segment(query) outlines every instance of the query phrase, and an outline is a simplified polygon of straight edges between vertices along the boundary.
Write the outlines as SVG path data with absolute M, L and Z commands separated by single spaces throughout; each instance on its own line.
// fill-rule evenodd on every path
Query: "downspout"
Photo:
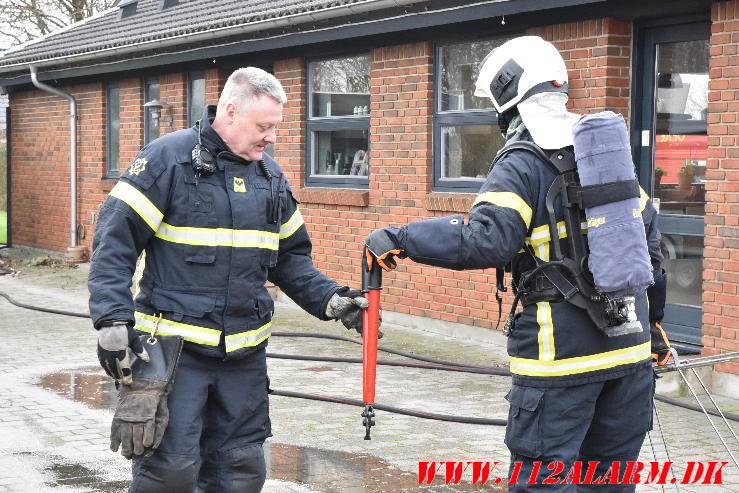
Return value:
M 70 247 L 77 247 L 77 238 L 76 231 L 77 227 L 76 220 L 76 167 L 77 161 L 76 148 L 77 132 L 76 121 L 77 117 L 76 102 L 75 98 L 69 94 L 39 81 L 37 77 L 37 68 L 33 65 L 29 65 L 32 82 L 34 86 L 43 91 L 57 95 L 69 101 L 70 137 Z

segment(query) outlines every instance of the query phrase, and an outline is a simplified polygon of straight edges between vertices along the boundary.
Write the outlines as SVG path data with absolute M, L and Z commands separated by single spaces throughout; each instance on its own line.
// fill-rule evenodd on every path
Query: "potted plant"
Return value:
M 694 177 L 694 166 L 690 160 L 686 160 L 686 162 L 682 165 L 680 167 L 678 174 L 678 182 L 680 190 L 689 190 L 692 185 Z
M 665 173 L 664 169 L 660 167 L 656 167 L 654 171 L 654 185 L 656 189 L 660 186 L 661 180 Z

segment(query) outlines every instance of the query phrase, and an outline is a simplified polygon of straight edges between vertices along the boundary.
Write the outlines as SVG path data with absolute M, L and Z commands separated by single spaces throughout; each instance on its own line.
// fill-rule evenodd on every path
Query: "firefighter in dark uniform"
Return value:
M 648 290 L 650 306 L 645 295 L 638 297 L 635 304 L 642 331 L 610 338 L 597 328 L 586 312 L 570 303 L 542 275 L 528 284 L 530 290 L 522 297 L 524 309 L 516 315 L 508 340 L 512 388 L 505 398 L 511 403 L 505 441 L 511 453 L 511 473 L 518 467 L 518 484 L 508 486 L 514 492 L 544 488 L 548 491 L 588 491 L 588 486 L 541 485 L 542 479 L 554 471 L 563 479 L 576 461 L 601 461 L 597 474 L 603 474 L 614 461 L 636 461 L 644 438 L 651 426 L 654 378 L 650 348 L 658 349 L 663 361 L 668 347 L 657 327 L 665 300 L 665 286 L 655 209 L 643 191 L 640 204 L 655 282 Z M 409 257 L 416 262 L 455 269 L 501 268 L 511 262 L 513 285 L 519 284 L 522 274 L 537 267 L 534 255 L 544 262 L 550 261 L 551 236 L 545 198 L 556 175 L 535 153 L 515 149 L 494 164 L 470 211 L 467 225 L 462 215 L 413 222 L 406 226 L 378 229 L 366 238 L 366 245 L 384 269 L 395 268 L 394 257 Z M 475 94 L 492 98 L 508 143 L 528 139 L 544 149 L 560 149 L 572 145 L 572 126 L 579 116 L 567 112 L 567 70 L 556 48 L 539 37 L 527 36 L 509 41 L 492 52 L 482 64 Z M 543 462 L 535 485 L 527 485 L 535 461 Z M 634 491 L 634 485 L 611 486 L 607 491 Z M 546 469 L 553 460 L 562 462 L 563 470 Z M 556 208 L 558 225 L 563 226 L 562 206 Z M 559 232 L 561 246 L 566 251 L 564 227 Z M 650 344 L 650 324 L 655 330 L 654 344 Z
M 89 283 L 91 313 L 95 328 L 99 330 L 98 353 L 103 368 L 122 385 L 132 384 L 129 351 L 148 359 L 137 334 L 156 327 L 157 334 L 182 336 L 184 347 L 168 402 L 170 417 L 160 445 L 152 455 L 142 453 L 141 436 L 124 439 L 122 454 L 134 459 L 131 492 L 259 492 L 267 472 L 261 444 L 270 436 L 266 355 L 274 304 L 264 285 L 269 279 L 307 311 L 322 320 L 341 319 L 348 327 L 357 329 L 365 298 L 320 273 L 312 264 L 310 239 L 287 180 L 277 163 L 263 153 L 266 146 L 274 142 L 286 95 L 275 77 L 255 67 L 236 70 L 226 82 L 217 107 L 211 106 L 196 126 L 161 137 L 143 148 L 104 203 L 95 233 Z M 130 289 L 137 260 L 142 252 L 141 261 L 145 264 L 134 301 Z

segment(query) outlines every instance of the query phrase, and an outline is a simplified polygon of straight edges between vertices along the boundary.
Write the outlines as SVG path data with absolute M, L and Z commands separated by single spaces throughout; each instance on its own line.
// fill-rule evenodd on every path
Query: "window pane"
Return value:
M 708 76 L 709 40 L 686 41 L 657 44 L 655 110 L 655 174 L 654 178 L 655 188 L 654 196 L 661 201 L 660 210 L 661 214 L 704 215 L 705 197 L 705 173 L 708 148 L 707 137 Z
M 120 140 L 120 91 L 118 87 L 111 87 L 108 89 L 107 112 L 107 123 L 108 147 L 107 176 L 117 176 L 119 172 Z
M 663 233 L 660 244 L 664 258 L 663 266 L 667 272 L 667 303 L 673 303 L 700 306 L 702 302 L 702 282 L 704 237 L 697 236 Z
M 700 306 L 702 301 L 703 259 L 704 238 L 699 234 L 684 234 L 678 225 L 691 224 L 692 219 L 683 216 L 704 216 L 705 212 L 706 181 L 705 176 L 708 151 L 707 121 L 710 44 L 708 39 L 690 41 L 659 43 L 656 47 L 655 99 L 654 196 L 660 205 L 661 246 L 664 256 L 663 266 L 668 273 L 667 303 Z M 698 217 L 701 231 L 703 223 Z
M 155 121 L 152 115 L 153 111 L 151 108 L 145 108 L 145 143 L 149 143 L 159 137 L 160 133 L 159 125 L 159 121 Z M 145 103 L 156 99 L 160 99 L 160 85 L 158 81 L 151 81 L 146 83 L 145 90 Z M 161 109 L 158 110 L 161 116 Z
M 440 48 L 441 75 L 440 80 L 440 111 L 458 111 L 474 109 L 489 109 L 493 108 L 490 98 L 474 97 L 474 85 L 479 74 L 479 68 L 482 61 L 492 49 L 504 43 L 506 39 L 484 41 L 468 42 L 444 46 Z
M 365 129 L 346 129 L 330 131 L 319 131 L 313 132 L 314 145 L 313 174 L 322 176 L 333 175 L 367 176 L 369 172 L 368 137 L 369 131 Z
M 205 78 L 201 76 L 195 76 L 190 79 L 189 102 L 189 123 L 192 127 L 202 116 L 205 104 Z
M 466 125 L 462 126 L 442 126 L 442 178 L 449 179 L 484 179 L 487 175 L 489 166 L 498 150 L 503 146 L 505 142 L 497 126 L 489 125 Z
M 312 88 L 312 109 L 311 116 L 316 117 L 349 116 L 356 115 L 368 115 L 370 102 L 369 87 L 369 68 L 370 64 L 369 55 L 320 61 L 311 63 L 310 73 Z

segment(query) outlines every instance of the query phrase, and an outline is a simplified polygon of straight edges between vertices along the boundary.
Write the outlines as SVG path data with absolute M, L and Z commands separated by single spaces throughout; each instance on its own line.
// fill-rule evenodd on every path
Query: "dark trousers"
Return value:
M 600 461 L 595 477 L 603 475 L 615 460 L 621 462 L 619 476 L 623 477 L 627 461 L 636 461 L 645 436 L 652 426 L 654 379 L 653 369 L 647 367 L 617 379 L 569 387 L 539 388 L 514 385 L 506 398 L 510 403 L 510 407 L 505 442 L 511 452 L 511 474 L 515 472 L 517 460 L 520 464 L 517 484 L 509 484 L 509 492 L 517 493 L 533 491 L 562 492 L 590 491 L 607 492 L 634 492 L 636 485 L 602 485 L 542 484 L 543 480 L 557 470 L 547 468 L 551 463 L 561 462 L 565 467 L 555 476 L 564 479 L 575 461 L 583 461 L 580 477 L 584 479 L 589 461 Z M 541 462 L 541 469 L 535 477 L 535 484 L 526 484 L 531 478 L 535 460 Z
M 267 476 L 262 444 L 271 433 L 268 409 L 266 353 L 264 348 L 240 361 L 225 361 L 183 351 L 172 391 L 168 399 L 170 421 L 160 446 L 152 456 L 133 462 L 133 478 L 129 493 L 152 493 L 156 492 L 177 493 L 255 493 L 260 492 Z

